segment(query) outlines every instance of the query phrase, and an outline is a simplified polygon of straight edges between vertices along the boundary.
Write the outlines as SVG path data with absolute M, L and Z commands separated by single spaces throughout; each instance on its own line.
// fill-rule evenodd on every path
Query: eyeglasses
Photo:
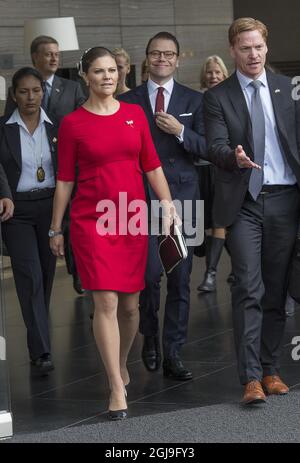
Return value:
M 162 55 L 167 59 L 172 59 L 179 54 L 175 53 L 177 52 L 171 51 L 164 51 L 154 50 L 150 52 L 149 51 L 148 55 L 155 59 L 159 59 L 161 56 Z

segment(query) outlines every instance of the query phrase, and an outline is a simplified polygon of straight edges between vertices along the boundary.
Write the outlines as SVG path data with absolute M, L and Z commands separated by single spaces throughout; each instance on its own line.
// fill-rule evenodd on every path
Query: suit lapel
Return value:
M 179 87 L 175 81 L 174 80 L 174 85 L 169 103 L 168 108 L 166 112 L 169 114 L 174 115 L 178 114 L 179 108 L 179 101 L 178 101 L 180 97 L 179 94 Z
M 251 119 L 250 116 L 245 98 L 236 74 L 235 72 L 228 80 L 228 94 L 231 101 L 233 107 L 238 117 L 241 124 L 243 133 L 245 133 L 253 154 L 254 151 L 253 140 Z
M 147 83 L 144 83 L 138 88 L 137 93 L 141 102 L 141 104 L 145 112 L 150 126 L 152 131 L 153 131 L 154 128 L 157 128 L 154 117 L 150 101 L 149 96 L 147 85 Z
M 54 76 L 51 93 L 50 98 L 50 102 L 49 106 L 48 111 L 50 114 L 53 110 L 53 109 L 57 107 L 59 99 L 60 99 L 63 89 L 63 81 L 59 78 L 60 77 Z
M 283 93 L 279 87 L 278 82 L 276 78 L 276 74 L 270 73 L 272 72 L 267 72 L 267 77 L 269 88 L 271 98 L 273 106 L 274 113 L 277 125 L 278 130 L 282 135 L 288 143 L 288 137 L 285 126 L 283 114 L 284 103 L 283 98 L 284 98 Z
M 5 124 L 4 127 L 4 131 L 8 146 L 9 149 L 12 156 L 15 160 L 20 169 L 22 168 L 21 141 L 20 143 L 20 132 L 19 127 L 17 123 L 13 123 L 15 124 Z
M 174 85 L 167 111 L 167 113 L 172 115 L 178 118 L 178 114 L 180 114 L 182 109 L 183 112 L 184 111 L 186 106 L 185 103 L 184 94 L 181 89 L 180 85 L 175 81 L 174 80 Z
M 57 166 L 57 158 L 56 154 L 57 140 L 56 133 L 55 129 L 53 125 L 45 121 L 45 127 L 49 144 L 51 156 L 52 161 L 55 173 L 55 177 L 56 176 Z

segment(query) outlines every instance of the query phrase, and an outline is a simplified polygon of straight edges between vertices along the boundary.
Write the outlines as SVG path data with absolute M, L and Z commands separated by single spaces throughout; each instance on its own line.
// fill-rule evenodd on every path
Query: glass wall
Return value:
M 4 286 L 3 263 L 3 255 L 1 231 L 1 221 L 0 223 L 0 438 L 4 438 L 12 436 L 12 420 L 10 406 L 9 379 L 7 355 L 6 349 L 5 326 L 5 299 Z

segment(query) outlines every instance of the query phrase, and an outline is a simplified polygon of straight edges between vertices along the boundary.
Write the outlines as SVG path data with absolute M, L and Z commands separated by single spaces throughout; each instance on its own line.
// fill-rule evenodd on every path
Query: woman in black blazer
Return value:
M 48 242 L 48 234 L 52 213 L 52 206 L 56 175 L 56 154 L 57 130 L 41 107 L 41 103 L 43 95 L 43 80 L 38 71 L 32 68 L 27 67 L 19 69 L 14 75 L 12 81 L 13 92 L 17 107 L 11 115 L 0 118 L 0 162 L 3 168 L 15 207 L 14 216 L 2 224 L 3 239 L 6 245 L 10 258 L 18 296 L 27 330 L 27 342 L 32 365 L 42 376 L 54 368 L 52 363 L 48 322 L 48 313 L 52 286 L 55 270 L 55 259 L 50 250 Z

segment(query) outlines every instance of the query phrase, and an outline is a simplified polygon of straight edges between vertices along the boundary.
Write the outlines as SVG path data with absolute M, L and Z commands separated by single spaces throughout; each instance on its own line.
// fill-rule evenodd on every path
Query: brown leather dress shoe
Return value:
M 275 375 L 271 375 L 273 376 L 267 376 L 263 377 L 262 382 L 262 386 L 265 392 L 270 395 L 272 394 L 283 395 L 287 394 L 289 391 L 289 389 L 287 385 L 283 383 L 279 376 Z
M 244 394 L 242 402 L 245 405 L 249 405 L 262 403 L 266 402 L 266 397 L 263 391 L 261 384 L 258 380 L 253 380 L 249 382 L 245 385 L 245 387 Z

